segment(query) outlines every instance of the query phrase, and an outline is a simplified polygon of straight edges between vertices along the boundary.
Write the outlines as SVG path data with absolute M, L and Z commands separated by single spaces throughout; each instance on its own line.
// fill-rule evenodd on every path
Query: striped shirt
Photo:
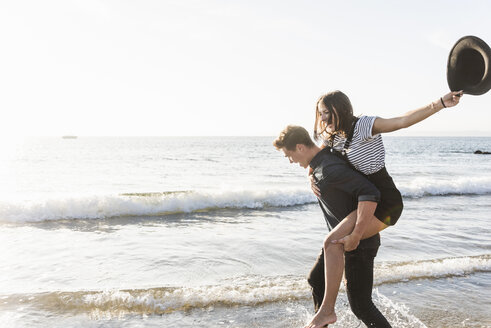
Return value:
M 372 136 L 372 129 L 376 116 L 360 116 L 355 126 L 352 140 L 347 151 L 347 156 L 350 163 L 359 171 L 367 175 L 375 173 L 385 166 L 385 150 L 381 135 L 379 134 Z M 334 141 L 333 148 L 339 151 L 343 149 L 346 139 L 336 134 Z M 327 139 L 324 144 L 328 143 Z

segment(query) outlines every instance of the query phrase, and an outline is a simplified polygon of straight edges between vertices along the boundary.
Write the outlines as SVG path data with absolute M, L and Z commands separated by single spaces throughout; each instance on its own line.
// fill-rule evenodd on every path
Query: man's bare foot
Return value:
M 318 328 L 327 327 L 327 325 L 335 323 L 337 319 L 337 317 L 334 311 L 328 313 L 321 311 L 319 311 L 313 318 L 309 324 L 304 327 L 305 328 Z

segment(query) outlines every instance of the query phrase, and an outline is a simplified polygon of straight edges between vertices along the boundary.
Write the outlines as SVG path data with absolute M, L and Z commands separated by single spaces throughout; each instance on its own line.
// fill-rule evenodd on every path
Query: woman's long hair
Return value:
M 351 103 L 348 97 L 343 92 L 336 90 L 323 95 L 319 98 L 316 104 L 315 113 L 314 135 L 314 139 L 318 140 L 321 138 L 328 141 L 328 143 L 332 143 L 336 134 L 346 137 L 350 130 L 355 117 L 354 117 Z M 321 103 L 331 112 L 331 120 L 335 130 L 331 132 L 326 131 L 327 123 L 322 121 L 322 117 L 319 111 L 319 106 Z

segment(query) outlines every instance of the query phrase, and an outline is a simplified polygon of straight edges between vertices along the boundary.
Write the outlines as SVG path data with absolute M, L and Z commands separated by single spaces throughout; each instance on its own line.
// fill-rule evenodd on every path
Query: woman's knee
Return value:
M 329 235 L 324 239 L 323 243 L 323 247 L 324 253 L 328 247 L 329 247 L 333 240 L 336 240 Z
M 353 230 L 355 226 L 357 218 L 357 212 L 358 211 L 354 210 L 346 217 L 332 230 L 330 232 L 326 237 L 324 240 L 324 249 L 326 248 L 325 246 L 331 242 L 329 241 L 337 240 L 342 238 L 350 234 Z
M 343 244 L 333 243 L 331 242 L 336 239 L 327 237 L 324 241 L 323 247 L 324 251 L 326 254 L 337 253 L 344 253 L 344 246 Z

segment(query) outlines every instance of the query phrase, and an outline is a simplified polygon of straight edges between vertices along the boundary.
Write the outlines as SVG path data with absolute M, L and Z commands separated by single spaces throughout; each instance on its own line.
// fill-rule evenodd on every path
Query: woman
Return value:
M 310 328 L 323 327 L 336 321 L 334 306 L 342 276 L 342 270 L 332 268 L 328 264 L 342 262 L 343 252 L 334 244 L 343 244 L 345 252 L 356 249 L 361 239 L 366 239 L 376 234 L 390 225 L 394 225 L 401 215 L 403 207 L 402 197 L 385 167 L 385 150 L 382 139 L 381 133 L 391 132 L 414 125 L 446 107 L 452 107 L 458 104 L 463 91 L 451 92 L 426 106 L 406 113 L 401 116 L 388 119 L 372 116 L 365 116 L 355 117 L 348 97 L 340 91 L 334 91 L 320 97 L 316 106 L 316 116 L 314 128 L 314 138 L 323 140 L 323 146 L 335 151 L 352 165 L 354 169 L 364 174 L 379 190 L 381 194 L 381 200 L 375 210 L 373 219 L 366 222 L 357 222 L 357 215 L 355 210 L 340 223 L 338 227 L 330 232 L 324 242 L 323 250 L 324 254 L 325 290 L 322 303 L 315 316 L 306 327 Z M 320 192 L 311 176 L 313 192 L 319 197 Z

